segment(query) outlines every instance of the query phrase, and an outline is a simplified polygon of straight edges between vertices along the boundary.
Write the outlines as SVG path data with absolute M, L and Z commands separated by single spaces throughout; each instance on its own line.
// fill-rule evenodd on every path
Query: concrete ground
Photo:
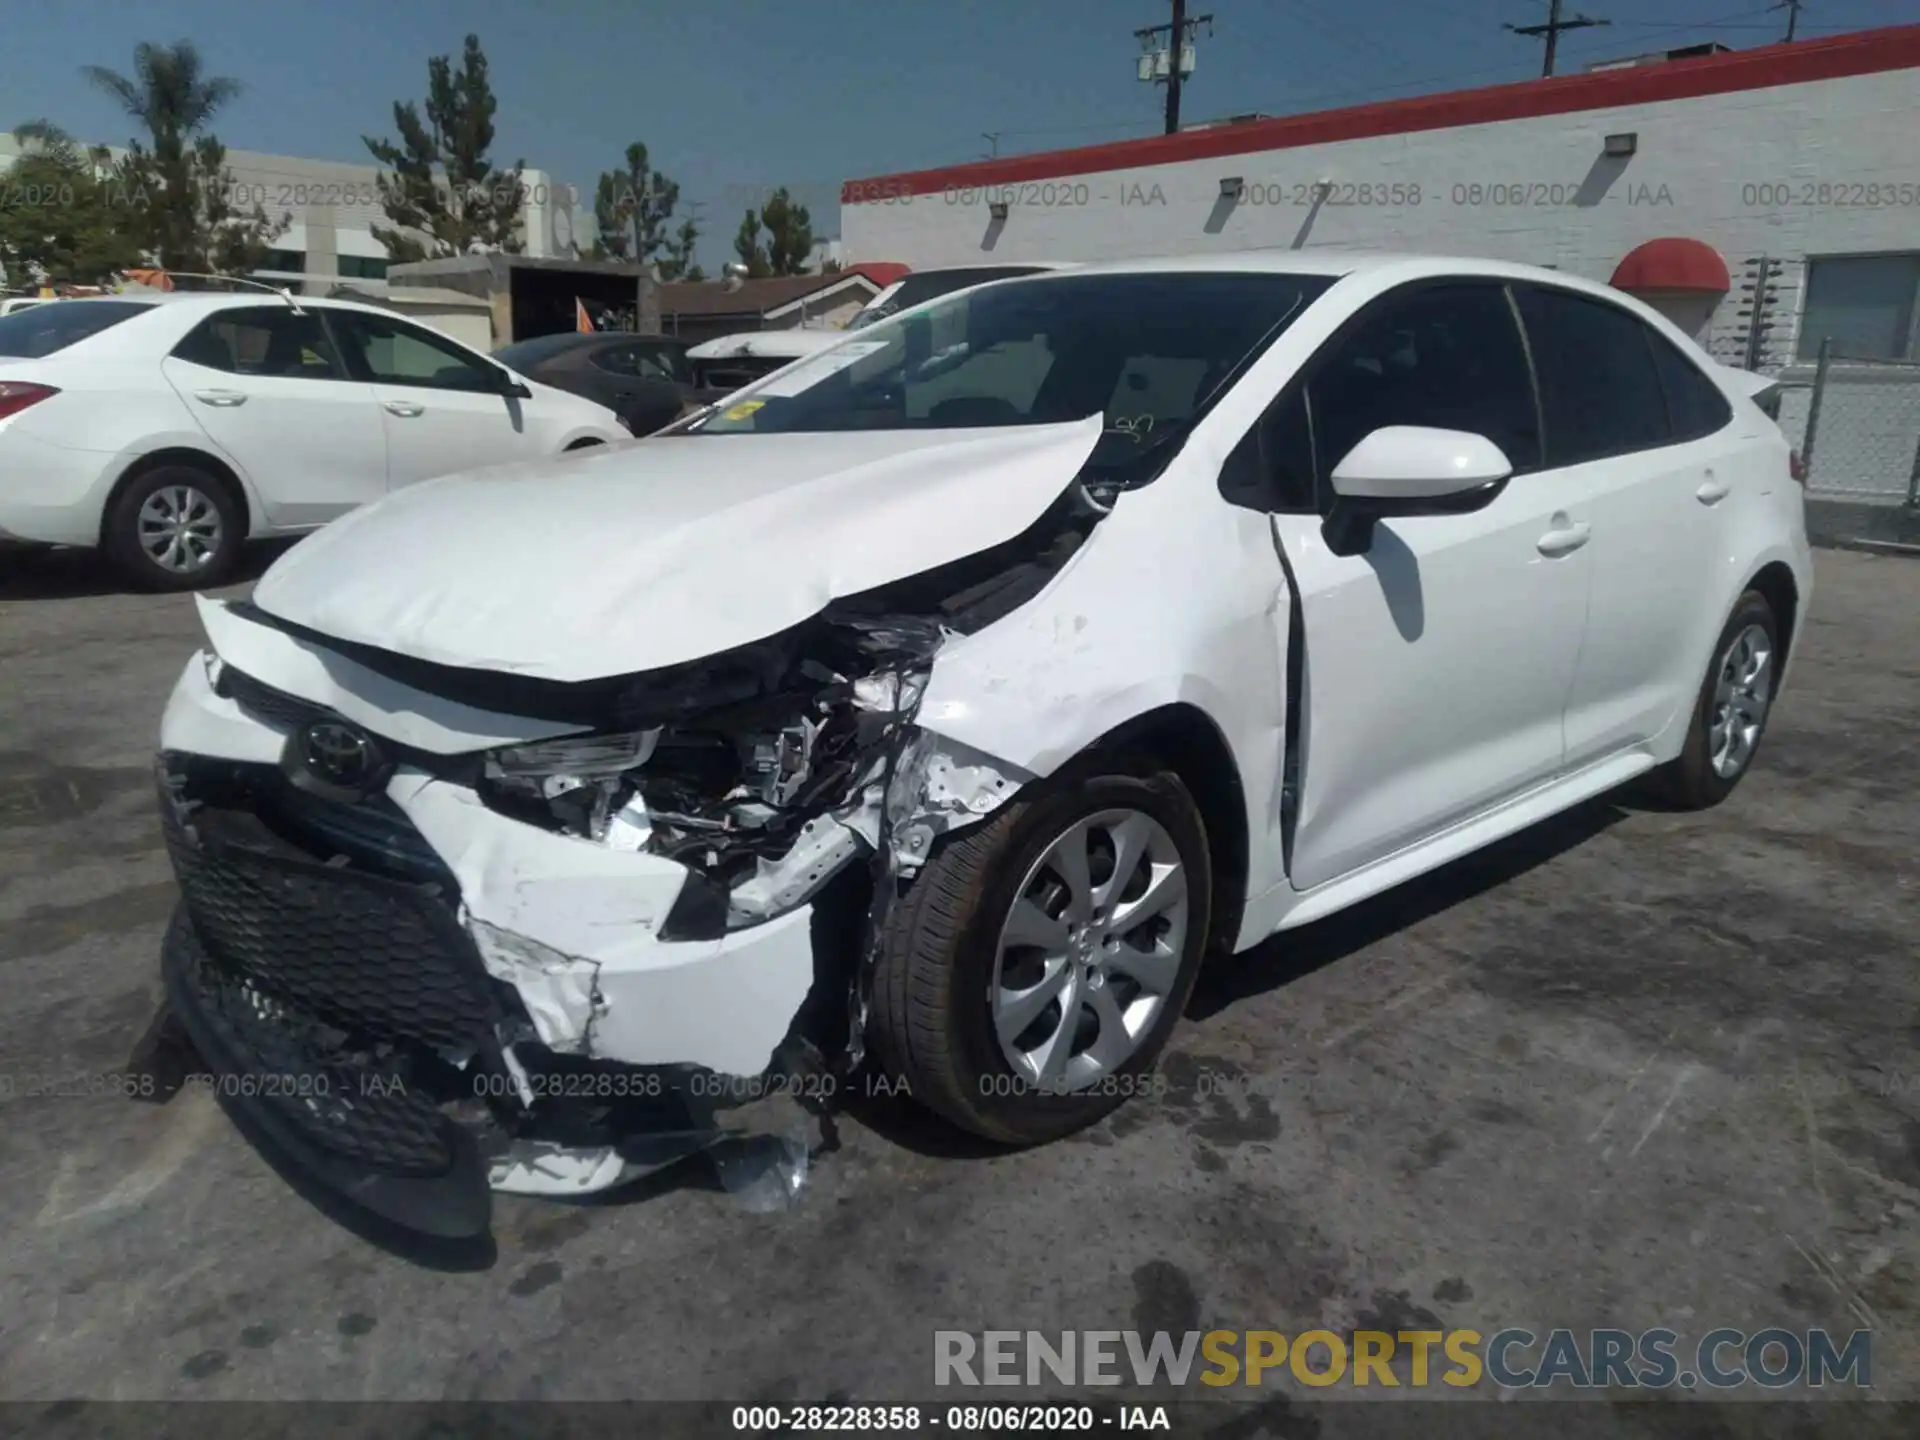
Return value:
M 152 810 L 148 761 L 162 701 L 198 635 L 190 599 L 123 595 L 83 557 L 47 556 L 0 573 L 0 1067 L 15 1083 L 0 1117 L 0 1396 L 197 1399 L 930 1398 L 934 1329 L 1555 1328 L 1871 1328 L 1876 1393 L 1920 1397 L 1920 985 L 1914 852 L 1920 841 L 1920 562 L 1822 552 L 1810 628 L 1754 775 L 1716 812 L 1677 816 L 1605 800 L 1268 948 L 1209 980 L 1164 1067 L 1169 1089 L 1074 1140 L 1027 1154 L 993 1155 L 883 1104 L 844 1119 L 793 1211 L 752 1214 L 695 1163 L 611 1203 L 577 1206 L 502 1198 L 495 1255 L 477 1260 L 390 1254 L 327 1219 L 282 1182 L 203 1093 L 156 1108 L 109 1096 L 26 1097 L 32 1078 L 118 1072 L 157 1003 L 157 943 L 175 896 Z

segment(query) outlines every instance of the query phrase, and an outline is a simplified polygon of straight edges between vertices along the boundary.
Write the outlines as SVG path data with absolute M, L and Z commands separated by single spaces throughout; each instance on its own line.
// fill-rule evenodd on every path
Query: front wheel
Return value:
M 1758 591 L 1743 593 L 1715 646 L 1713 658 L 1699 692 L 1685 743 L 1678 757 L 1653 773 L 1653 789 L 1663 798 L 1684 810 L 1707 809 L 1726 799 L 1750 767 L 1765 732 L 1778 682 L 1780 647 L 1777 622 L 1770 604 Z
M 877 1059 L 920 1103 L 970 1132 L 997 1141 L 1029 1145 L 1055 1139 L 1098 1121 L 1133 1095 L 1147 1092 L 1150 1073 L 1186 1005 L 1204 951 L 1210 919 L 1210 858 L 1205 830 L 1189 791 L 1174 774 L 1144 764 L 1131 771 L 1056 777 L 956 837 L 930 860 L 887 916 L 873 979 L 868 1029 Z

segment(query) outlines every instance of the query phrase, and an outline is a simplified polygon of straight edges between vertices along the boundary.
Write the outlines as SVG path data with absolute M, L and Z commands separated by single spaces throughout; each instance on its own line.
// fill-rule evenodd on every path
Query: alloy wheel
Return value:
M 1031 866 L 1001 927 L 990 992 L 993 1027 L 1004 1058 L 1025 1084 L 1057 1094 L 1083 1090 L 1127 1064 L 1154 1029 L 1177 983 L 1186 946 L 1189 908 L 1187 870 L 1168 830 L 1139 809 L 1112 809 L 1079 819 L 1053 840 Z
M 190 575 L 206 568 L 219 552 L 223 538 L 223 526 L 217 506 L 206 493 L 190 485 L 168 485 L 154 491 L 141 505 L 136 524 L 138 544 L 151 561 L 162 569 L 174 574 Z
M 1763 728 L 1771 700 L 1773 643 L 1764 626 L 1749 623 L 1734 636 L 1717 664 L 1708 749 L 1713 772 L 1723 780 L 1738 776 L 1750 761 Z

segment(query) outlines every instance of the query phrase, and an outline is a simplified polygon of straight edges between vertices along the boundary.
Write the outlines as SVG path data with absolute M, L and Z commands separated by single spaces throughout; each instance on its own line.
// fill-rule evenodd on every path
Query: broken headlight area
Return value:
M 663 717 L 657 725 L 501 748 L 485 756 L 477 789 L 484 802 L 504 815 L 613 848 L 653 853 L 686 866 L 690 876 L 659 934 L 663 940 L 708 939 L 776 917 L 804 903 L 848 863 L 879 848 L 884 786 L 921 695 L 944 627 L 919 616 L 831 614 L 781 642 L 778 667 L 766 674 L 767 646 L 755 657 L 766 679 L 758 694 L 732 696 L 726 677 L 742 668 L 738 655 L 631 682 L 627 708 Z

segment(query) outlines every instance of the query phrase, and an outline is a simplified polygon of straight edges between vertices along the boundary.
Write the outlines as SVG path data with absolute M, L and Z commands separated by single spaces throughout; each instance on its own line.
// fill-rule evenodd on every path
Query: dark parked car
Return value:
M 570 332 L 535 337 L 497 349 L 494 357 L 526 377 L 583 396 L 613 409 L 633 435 L 647 435 L 672 422 L 691 406 L 693 396 L 691 368 L 685 356 L 685 346 L 670 338 L 619 332 L 579 333 Z

